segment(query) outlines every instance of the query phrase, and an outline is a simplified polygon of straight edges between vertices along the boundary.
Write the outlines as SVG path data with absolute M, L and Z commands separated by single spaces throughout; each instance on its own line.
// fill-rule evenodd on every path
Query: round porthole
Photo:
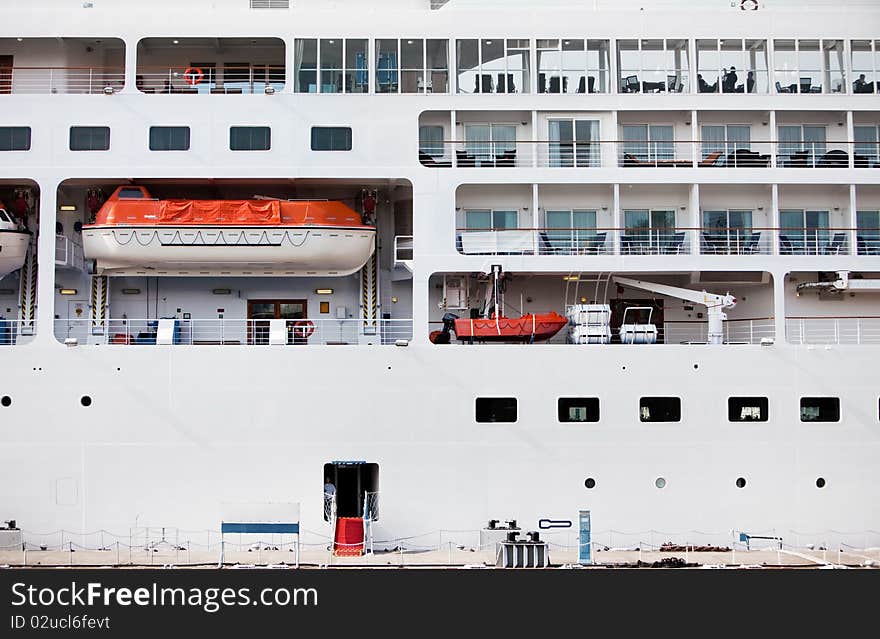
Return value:
M 817 488 L 824 488 L 826 484 L 826 480 L 824 478 L 820 477 L 816 479 L 816 484 Z
M 742 477 L 740 477 L 735 481 L 737 488 L 744 488 L 746 485 L 746 479 Z
M 88 407 L 92 404 L 92 400 L 90 396 L 86 395 L 82 396 L 80 401 L 82 406 L 87 407 Z
M 655 485 L 658 489 L 662 489 L 666 486 L 666 482 L 665 478 L 662 477 L 658 477 L 655 481 Z
M 0 400 L 0 404 L 4 407 L 8 407 L 12 404 L 12 400 L 10 396 L 3 396 Z
M 594 478 L 590 477 L 585 480 L 584 484 L 587 489 L 592 489 L 596 486 L 596 482 Z

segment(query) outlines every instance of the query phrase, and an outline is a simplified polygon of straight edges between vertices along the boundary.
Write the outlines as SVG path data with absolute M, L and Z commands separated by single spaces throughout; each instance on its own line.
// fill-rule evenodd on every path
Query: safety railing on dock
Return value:
M 400 340 L 409 341 L 412 336 L 412 319 L 383 319 L 371 320 L 349 319 L 300 319 L 278 320 L 279 325 L 270 320 L 238 319 L 132 319 L 106 319 L 96 322 L 89 319 L 60 319 L 55 321 L 55 335 L 57 339 L 70 345 L 199 345 L 296 346 L 379 344 L 395 344 Z

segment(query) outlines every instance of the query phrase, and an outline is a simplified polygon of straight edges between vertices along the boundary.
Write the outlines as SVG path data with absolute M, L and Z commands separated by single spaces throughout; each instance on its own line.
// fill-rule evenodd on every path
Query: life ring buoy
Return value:
M 183 76 L 186 83 L 190 85 L 196 85 L 200 83 L 204 77 L 204 74 L 201 68 L 197 67 L 188 67 L 184 72 Z
M 292 328 L 295 337 L 297 337 L 305 339 L 311 336 L 315 330 L 315 324 L 310 320 L 299 320 L 294 322 Z

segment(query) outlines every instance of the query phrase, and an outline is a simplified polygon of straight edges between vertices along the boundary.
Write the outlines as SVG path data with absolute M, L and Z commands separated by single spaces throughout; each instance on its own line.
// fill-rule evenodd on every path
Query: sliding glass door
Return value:
M 814 210 L 780 210 L 780 248 L 782 253 L 809 254 L 817 254 L 828 244 L 829 236 L 829 212 Z
M 554 167 L 588 167 L 599 166 L 599 122 L 595 120 L 558 119 L 549 121 L 549 166 Z
M 562 253 L 576 252 L 587 245 L 596 235 L 596 210 L 546 210 L 545 215 L 546 237 L 552 248 Z

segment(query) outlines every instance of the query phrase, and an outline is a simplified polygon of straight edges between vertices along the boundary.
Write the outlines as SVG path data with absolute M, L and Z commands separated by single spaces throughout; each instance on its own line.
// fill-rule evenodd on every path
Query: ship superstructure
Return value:
M 0 239 L 15 233 L 18 249 L 1 244 L 0 338 L 1 514 L 30 531 L 218 528 L 224 502 L 299 501 L 304 528 L 332 537 L 337 520 L 374 519 L 378 539 L 479 528 L 492 519 L 573 521 L 587 507 L 598 529 L 692 531 L 723 541 L 731 531 L 796 531 L 802 540 L 879 541 L 880 390 L 874 370 L 880 338 L 880 71 L 880 9 L 872 2 L 656 2 L 551 3 L 396 0 L 375 3 L 241 0 L 143 3 L 121 1 L 6 6 L 0 44 Z M 321 486 L 335 486 L 331 508 Z

